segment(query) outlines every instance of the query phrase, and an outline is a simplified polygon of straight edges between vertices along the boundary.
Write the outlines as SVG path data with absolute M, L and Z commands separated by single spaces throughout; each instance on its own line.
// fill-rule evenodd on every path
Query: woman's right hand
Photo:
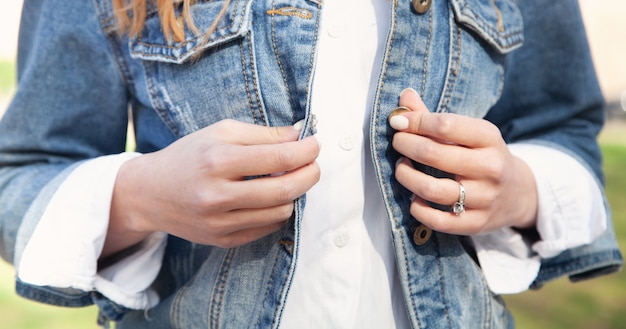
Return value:
M 294 209 L 294 200 L 305 193 L 320 179 L 320 169 L 315 161 L 321 148 L 313 136 L 298 141 L 300 131 L 292 126 L 282 127 L 267 127 L 230 120 L 224 120 L 186 136 L 160 151 L 140 156 L 127 162 L 121 167 L 116 180 L 111 207 L 110 222 L 102 258 L 138 243 L 152 232 L 161 231 L 198 243 L 228 248 L 242 245 L 258 239 L 280 229 L 291 216 Z M 245 179 L 251 176 L 264 176 L 256 179 Z

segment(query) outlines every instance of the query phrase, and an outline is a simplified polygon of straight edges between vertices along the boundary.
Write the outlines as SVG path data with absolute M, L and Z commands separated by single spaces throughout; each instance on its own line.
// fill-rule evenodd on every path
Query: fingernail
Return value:
M 390 126 L 396 130 L 404 130 L 408 128 L 409 126 L 409 119 L 402 115 L 396 115 L 390 118 L 389 117 L 389 122 Z
M 297 122 L 293 125 L 293 128 L 297 131 L 302 131 L 304 123 L 304 119 L 302 120 L 301 120 Z
M 412 92 L 419 96 L 419 95 L 416 90 L 413 90 L 415 89 L 409 87 L 404 89 L 400 92 L 400 96 L 401 96 L 406 92 Z

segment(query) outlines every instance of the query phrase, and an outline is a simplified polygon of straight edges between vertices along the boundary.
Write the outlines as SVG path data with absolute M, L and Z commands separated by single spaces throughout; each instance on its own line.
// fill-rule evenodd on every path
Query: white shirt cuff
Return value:
M 541 239 L 532 245 L 524 241 L 520 234 L 509 228 L 505 228 L 483 235 L 472 236 L 478 258 L 489 287 L 494 293 L 501 294 L 518 293 L 527 290 L 536 277 L 539 271 L 541 259 L 553 257 L 568 249 L 590 243 L 606 230 L 607 216 L 600 187 L 592 175 L 584 166 L 571 156 L 556 149 L 535 144 L 518 143 L 509 145 L 510 151 L 528 164 L 534 175 L 538 193 L 538 214 L 536 227 Z
M 155 233 L 145 240 L 139 251 L 98 273 L 97 262 L 103 247 L 108 226 L 111 200 L 116 177 L 119 169 L 125 162 L 140 155 L 136 153 L 123 153 L 116 155 L 104 156 L 87 161 L 78 166 L 66 179 L 52 197 L 23 252 L 18 269 L 18 277 L 25 283 L 41 286 L 48 286 L 60 288 L 72 288 L 88 291 L 96 289 L 106 297 L 123 306 L 134 309 L 140 309 L 154 306 L 158 301 L 157 296 L 149 287 L 160 270 L 166 239 L 166 233 Z

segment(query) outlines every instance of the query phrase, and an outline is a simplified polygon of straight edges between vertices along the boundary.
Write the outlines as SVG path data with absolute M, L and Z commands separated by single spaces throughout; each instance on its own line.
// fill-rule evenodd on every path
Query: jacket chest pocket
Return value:
M 447 111 L 475 117 L 483 117 L 499 99 L 504 83 L 504 63 L 507 54 L 523 44 L 523 23 L 522 16 L 514 0 L 449 0 L 452 15 L 450 15 L 450 59 L 444 94 L 437 111 Z
M 193 20 L 200 33 L 195 34 L 186 28 L 184 40 L 168 42 L 163 35 L 158 16 L 154 14 L 148 17 L 144 31 L 137 37 L 130 41 L 130 51 L 133 58 L 141 60 L 145 81 L 145 85 L 151 104 L 168 127 L 178 138 L 220 120 L 228 118 L 251 123 L 263 124 L 265 120 L 255 83 L 253 56 L 251 52 L 251 0 L 231 0 L 216 29 L 209 35 L 205 34 L 210 28 L 224 4 L 224 0 L 214 1 L 199 1 L 190 8 Z

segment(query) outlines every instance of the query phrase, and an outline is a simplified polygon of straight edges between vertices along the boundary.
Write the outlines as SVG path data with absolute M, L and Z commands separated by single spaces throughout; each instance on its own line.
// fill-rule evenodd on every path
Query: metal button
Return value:
M 432 230 L 428 227 L 422 224 L 420 224 L 415 231 L 413 235 L 413 242 L 417 245 L 419 246 L 425 244 L 430 238 L 432 234 Z
M 411 111 L 409 108 L 402 106 L 400 106 L 391 111 L 388 117 L 388 119 L 389 119 L 395 116 L 406 112 L 410 112 Z
M 412 0 L 412 4 L 414 9 L 417 13 L 422 14 L 429 10 L 432 0 Z

